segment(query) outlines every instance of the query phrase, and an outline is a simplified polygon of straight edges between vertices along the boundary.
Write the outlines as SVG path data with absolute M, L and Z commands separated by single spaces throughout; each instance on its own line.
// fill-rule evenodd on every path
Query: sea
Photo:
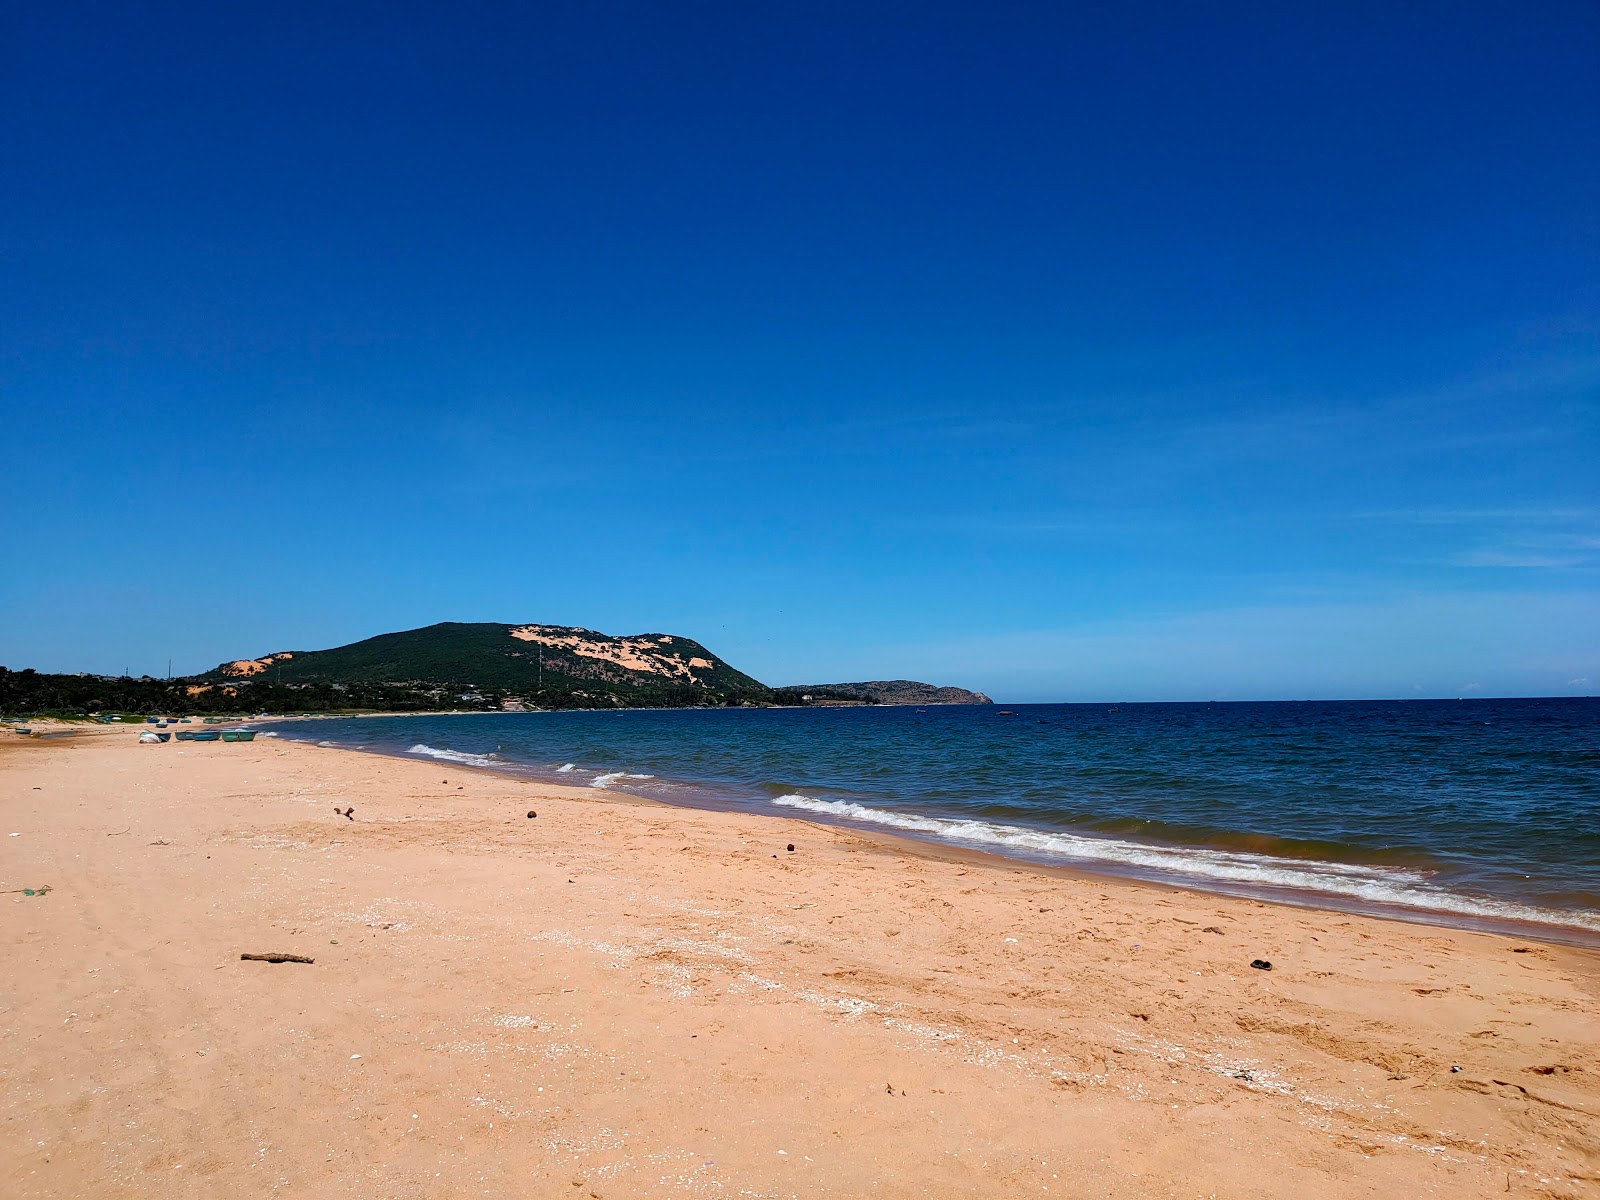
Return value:
M 304 720 L 272 725 L 279 737 L 512 774 L 565 785 L 629 792 L 670 804 L 744 811 L 893 834 L 1042 865 L 1269 900 L 1535 936 L 1587 945 L 1600 944 L 1600 698 L 1431 701 L 974 705 L 968 706 L 578 711 Z

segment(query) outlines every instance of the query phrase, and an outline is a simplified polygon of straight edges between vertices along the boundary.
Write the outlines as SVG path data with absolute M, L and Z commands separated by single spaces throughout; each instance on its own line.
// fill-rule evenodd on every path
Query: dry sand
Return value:
M 0 1195 L 7 1197 L 902 1197 L 1593 1197 L 1600 1194 L 1600 956 L 1592 951 L 1010 867 L 791 820 L 678 809 L 441 766 L 284 743 L 135 745 L 132 729 L 95 730 L 68 743 L 0 737 L 0 1122 Z M 240 962 L 241 952 L 311 955 L 315 965 Z

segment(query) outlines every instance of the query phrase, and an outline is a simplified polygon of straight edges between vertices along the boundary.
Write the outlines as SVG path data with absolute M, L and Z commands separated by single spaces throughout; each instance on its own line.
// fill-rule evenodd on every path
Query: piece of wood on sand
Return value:
M 304 956 L 284 953 L 267 953 L 263 954 L 241 953 L 240 960 L 259 961 L 277 963 L 289 962 L 311 964 L 315 962 L 313 958 Z

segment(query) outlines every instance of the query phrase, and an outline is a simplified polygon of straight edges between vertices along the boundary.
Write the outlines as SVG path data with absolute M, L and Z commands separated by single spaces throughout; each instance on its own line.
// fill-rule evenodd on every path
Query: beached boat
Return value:
M 181 741 L 194 741 L 198 736 L 197 731 L 178 731 L 176 735 L 176 740 Z
M 20 735 L 27 736 L 31 736 L 32 732 L 31 728 L 21 726 L 15 727 L 15 732 Z
M 201 730 L 192 732 L 188 740 L 200 742 L 215 742 L 221 739 L 221 732 L 216 730 Z
M 149 730 L 141 731 L 138 741 L 142 744 L 160 744 L 165 743 L 170 739 L 171 735 L 167 733 L 162 733 Z

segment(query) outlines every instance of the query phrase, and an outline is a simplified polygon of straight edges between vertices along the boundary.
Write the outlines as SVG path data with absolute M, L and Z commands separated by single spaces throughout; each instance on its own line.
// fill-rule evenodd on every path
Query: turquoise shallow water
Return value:
M 281 736 L 519 773 L 566 784 L 624 790 L 675 803 L 742 809 L 890 831 L 1034 861 L 1235 893 L 1492 927 L 1531 921 L 1587 941 L 1600 934 L 1600 699 L 1012 706 L 1010 717 L 996 707 L 570 712 L 289 722 L 275 727 Z

